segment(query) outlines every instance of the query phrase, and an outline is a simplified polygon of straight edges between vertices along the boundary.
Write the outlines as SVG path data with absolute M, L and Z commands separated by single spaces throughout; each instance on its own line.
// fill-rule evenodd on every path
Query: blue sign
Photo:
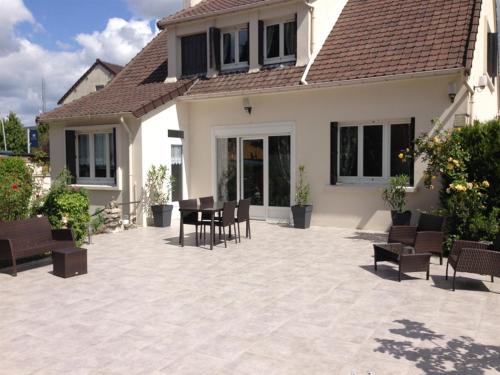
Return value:
M 38 134 L 38 133 L 36 128 L 30 128 L 29 131 L 29 135 L 30 149 L 39 147 Z

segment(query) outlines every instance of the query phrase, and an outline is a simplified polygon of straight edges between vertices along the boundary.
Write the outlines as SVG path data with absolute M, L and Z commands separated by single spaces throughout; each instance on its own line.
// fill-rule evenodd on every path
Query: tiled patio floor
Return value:
M 0 374 L 222 374 L 226 375 L 317 374 L 445 374 L 500 374 L 500 282 L 493 284 L 485 277 L 476 276 L 460 279 L 456 293 L 450 291 L 444 277 L 445 266 L 440 266 L 434 257 L 429 281 L 421 274 L 414 274 L 399 284 L 392 265 L 380 266 L 378 275 L 373 272 L 372 240 L 380 241 L 384 236 L 334 228 L 314 228 L 304 231 L 258 222 L 252 226 L 254 239 L 209 250 L 189 246 L 177 247 L 177 225 L 172 229 L 147 228 L 111 235 L 96 236 L 89 248 L 89 274 L 65 280 L 52 276 L 50 264 L 20 272 L 17 278 L 0 273 Z M 191 234 L 186 244 L 195 244 Z

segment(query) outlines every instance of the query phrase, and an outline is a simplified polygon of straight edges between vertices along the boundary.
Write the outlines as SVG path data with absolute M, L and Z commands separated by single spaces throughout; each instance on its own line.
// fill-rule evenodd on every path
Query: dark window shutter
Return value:
M 412 152 L 412 154 L 415 149 L 415 117 L 412 117 L 411 120 L 408 133 L 409 135 L 409 140 L 410 148 Z M 410 182 L 410 186 L 414 186 L 415 180 L 414 166 L 415 162 L 414 157 L 410 162 L 409 174 Z
M 116 171 L 117 167 L 117 151 L 116 132 L 116 128 L 113 128 L 112 139 L 111 138 L 112 146 L 112 152 L 113 163 L 111 163 L 110 168 L 110 172 L 114 179 L 115 187 L 117 184 L 117 175 Z
M 258 23 L 259 47 L 259 51 L 258 62 L 260 65 L 264 65 L 264 23 L 261 19 Z
M 297 42 L 298 38 L 297 31 L 298 26 L 297 22 L 298 18 L 297 13 L 295 13 L 295 21 L 294 25 L 295 29 L 294 31 L 295 35 L 295 47 L 294 45 L 295 53 L 295 58 L 297 58 Z
M 210 48 L 210 68 L 220 71 L 221 63 L 220 50 L 221 46 L 220 33 L 220 29 L 213 27 L 209 28 Z
M 488 74 L 491 78 L 495 79 L 498 74 L 498 33 L 488 33 L 487 60 L 487 68 Z
M 181 42 L 182 76 L 189 76 L 206 74 L 207 70 L 207 33 L 203 33 L 190 36 L 182 37 Z
M 338 181 L 338 167 L 337 169 L 338 161 L 338 122 L 332 122 L 330 125 L 330 183 L 332 185 L 336 185 Z
M 71 175 L 71 182 L 72 184 L 76 183 L 76 132 L 71 130 L 66 130 L 65 133 L 66 160 L 66 167 Z

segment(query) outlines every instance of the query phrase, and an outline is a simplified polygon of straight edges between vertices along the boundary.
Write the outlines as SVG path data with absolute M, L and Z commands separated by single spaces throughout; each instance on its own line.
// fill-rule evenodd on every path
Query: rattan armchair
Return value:
M 446 271 L 446 279 L 448 279 L 448 270 L 450 265 L 454 270 L 453 275 L 452 290 L 455 290 L 455 285 L 456 273 L 459 272 L 472 273 L 491 276 L 491 282 L 494 282 L 494 277 L 500 277 L 500 252 L 496 251 L 488 250 L 488 244 L 479 242 L 460 240 L 456 240 L 453 244 L 448 260 Z

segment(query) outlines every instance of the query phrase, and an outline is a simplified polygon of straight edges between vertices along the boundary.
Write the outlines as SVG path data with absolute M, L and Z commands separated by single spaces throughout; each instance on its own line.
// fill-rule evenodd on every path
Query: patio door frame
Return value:
M 262 139 L 264 143 L 264 206 L 251 206 L 251 215 L 253 219 L 261 220 L 290 219 L 291 211 L 289 207 L 269 207 L 269 154 L 268 149 L 269 137 L 276 136 L 290 136 L 290 206 L 294 205 L 296 177 L 296 159 L 295 155 L 296 151 L 296 125 L 292 122 L 284 123 L 270 123 L 218 126 L 212 128 L 212 191 L 214 196 L 217 196 L 217 138 L 236 138 L 238 160 L 237 163 L 237 196 L 240 200 L 243 194 L 242 189 L 243 185 L 242 166 L 242 140 Z

